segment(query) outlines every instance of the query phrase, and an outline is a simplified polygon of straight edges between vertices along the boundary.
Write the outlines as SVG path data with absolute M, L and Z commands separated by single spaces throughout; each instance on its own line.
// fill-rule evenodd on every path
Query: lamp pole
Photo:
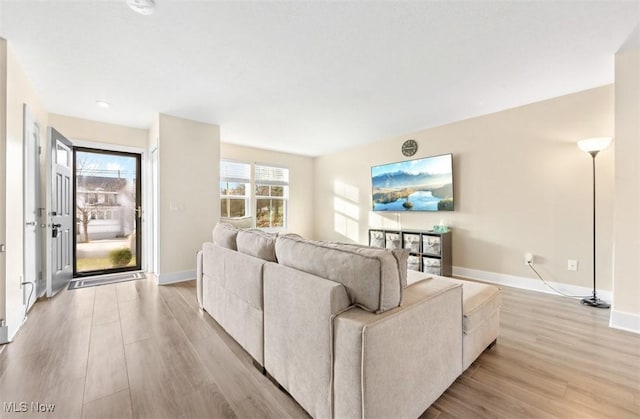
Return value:
M 593 139 L 583 140 L 579 142 L 579 147 L 590 154 L 592 158 L 592 196 L 593 202 L 592 206 L 593 224 L 593 289 L 592 296 L 582 299 L 581 304 L 604 309 L 610 308 L 610 304 L 598 298 L 596 288 L 596 169 L 595 160 L 598 153 L 603 149 L 608 146 L 611 141 L 611 138 L 595 138 Z

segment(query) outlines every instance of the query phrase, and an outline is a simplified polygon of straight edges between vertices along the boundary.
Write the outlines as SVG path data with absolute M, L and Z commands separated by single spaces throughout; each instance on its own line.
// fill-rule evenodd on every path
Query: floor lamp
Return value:
M 593 194 L 593 293 L 591 297 L 588 297 L 581 300 L 582 304 L 600 308 L 610 308 L 610 304 L 598 298 L 596 294 L 596 184 L 595 159 L 597 154 L 602 150 L 609 146 L 612 140 L 610 137 L 599 137 L 595 138 L 591 138 L 578 141 L 578 147 L 592 156 Z

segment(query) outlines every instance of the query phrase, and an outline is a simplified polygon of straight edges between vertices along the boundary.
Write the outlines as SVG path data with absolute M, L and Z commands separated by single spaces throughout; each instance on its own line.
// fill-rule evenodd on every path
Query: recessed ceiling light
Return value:
M 103 108 L 109 108 L 110 106 L 110 104 L 102 100 L 98 100 L 97 102 L 96 100 L 96 105 Z
M 133 10 L 138 13 L 142 15 L 150 15 L 154 13 L 155 7 L 155 0 L 126 0 L 127 5 Z

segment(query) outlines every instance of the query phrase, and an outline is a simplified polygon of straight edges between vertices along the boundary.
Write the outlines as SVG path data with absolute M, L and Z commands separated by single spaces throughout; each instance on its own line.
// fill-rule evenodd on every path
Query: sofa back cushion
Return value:
M 396 257 L 389 250 L 311 241 L 288 235 L 277 237 L 276 244 L 276 255 L 279 263 L 286 266 L 343 284 L 347 290 L 351 302 L 368 311 L 379 313 L 398 307 L 401 303 L 402 295 L 402 285 Z
M 212 233 L 213 237 L 213 241 L 216 245 L 233 250 L 237 250 L 237 242 L 236 240 L 238 232 L 238 229 L 230 224 L 218 222 L 214 228 Z
M 254 257 L 273 262 L 277 261 L 275 249 L 276 238 L 276 234 L 267 233 L 257 229 L 251 229 L 247 230 L 239 230 L 237 236 L 237 250 L 242 253 L 250 255 Z
M 399 271 L 401 285 L 403 289 L 407 287 L 407 265 L 408 257 L 410 254 L 410 250 L 402 248 L 398 249 L 393 249 L 379 248 L 357 244 L 349 243 L 325 242 L 324 243 L 332 247 L 336 247 L 348 249 L 378 249 L 392 254 L 396 260 L 398 267 L 398 273 Z

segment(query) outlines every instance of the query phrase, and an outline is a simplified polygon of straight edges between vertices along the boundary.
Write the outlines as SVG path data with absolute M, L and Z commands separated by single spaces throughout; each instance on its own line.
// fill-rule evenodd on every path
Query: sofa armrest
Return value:
M 355 307 L 334 318 L 334 354 L 333 409 L 335 418 L 389 418 L 418 417 L 445 391 L 462 372 L 462 286 L 442 278 L 432 278 L 415 284 L 405 289 L 403 306 L 377 316 Z
M 335 315 L 350 307 L 350 301 L 345 288 L 342 284 L 284 266 L 273 263 L 267 263 L 264 268 L 264 308 L 265 368 L 294 398 L 314 418 L 328 418 L 330 414 L 330 389 L 332 358 L 332 320 Z

